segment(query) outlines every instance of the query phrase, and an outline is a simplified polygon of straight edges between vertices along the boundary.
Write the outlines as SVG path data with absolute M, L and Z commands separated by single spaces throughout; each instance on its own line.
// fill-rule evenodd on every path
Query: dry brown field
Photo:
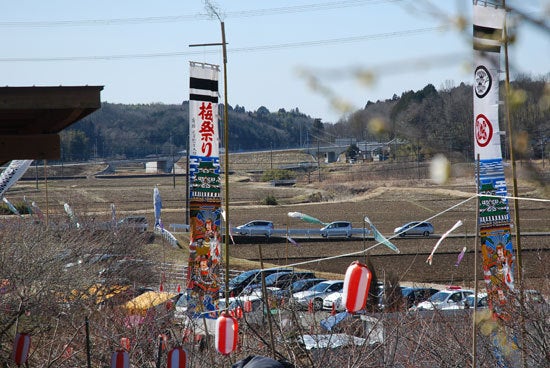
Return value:
M 395 227 L 411 220 L 429 220 L 435 225 L 435 236 L 428 238 L 397 238 L 391 240 L 402 252 L 397 254 L 370 238 L 355 237 L 348 239 L 297 238 L 298 248 L 283 238 L 251 238 L 235 237 L 235 243 L 229 243 L 230 268 L 240 269 L 258 267 L 260 246 L 266 265 L 295 265 L 299 268 L 309 269 L 330 277 L 341 277 L 352 260 L 364 260 L 363 249 L 370 249 L 366 254 L 374 266 L 379 278 L 392 273 L 397 274 L 402 282 L 473 285 L 476 242 L 476 208 L 473 164 L 454 164 L 450 180 L 442 185 L 434 184 L 428 177 L 427 164 L 395 163 L 318 164 L 319 169 L 309 173 L 299 173 L 294 186 L 276 186 L 259 180 L 261 170 L 306 162 L 317 164 L 313 156 L 297 152 L 271 152 L 230 156 L 229 197 L 229 221 L 232 227 L 254 219 L 272 220 L 278 229 L 319 227 L 287 216 L 290 211 L 302 212 L 326 221 L 349 220 L 356 229 L 365 226 L 363 219 L 367 215 L 383 235 L 391 237 Z M 68 202 L 76 214 L 86 221 L 108 221 L 111 216 L 111 204 L 115 204 L 117 217 L 139 214 L 145 215 L 151 225 L 154 221 L 152 188 L 157 184 L 163 201 L 162 220 L 165 225 L 186 223 L 185 175 L 145 175 L 143 164 L 120 166 L 113 175 L 100 178 L 94 175 L 105 168 L 105 164 L 99 164 L 31 167 L 24 178 L 5 194 L 13 204 L 22 201 L 24 197 L 37 203 L 52 219 L 64 219 L 63 203 Z M 519 223 L 523 268 L 526 281 L 533 284 L 548 283 L 548 264 L 550 260 L 550 237 L 538 233 L 550 233 L 550 203 L 537 200 L 550 198 L 549 186 L 527 165 L 518 165 L 517 182 Z M 426 263 L 426 258 L 441 234 L 461 219 L 464 224 L 442 243 L 431 266 Z M 161 252 L 174 262 L 185 263 L 186 249 L 171 249 Z M 465 245 L 468 251 L 461 264 L 455 268 L 456 256 Z M 149 246 L 167 248 L 162 239 L 155 238 Z M 277 199 L 278 205 L 261 205 L 267 196 Z M 175 233 L 181 244 L 186 244 L 187 233 Z M 511 172 L 507 172 L 509 192 L 512 192 Z M 512 211 L 516 210 L 514 201 L 510 201 Z

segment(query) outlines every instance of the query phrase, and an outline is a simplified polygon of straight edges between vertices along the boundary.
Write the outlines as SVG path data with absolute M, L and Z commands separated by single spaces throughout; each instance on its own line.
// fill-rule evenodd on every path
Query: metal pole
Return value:
M 264 267 L 261 243 L 258 243 L 258 247 L 260 260 L 260 266 L 262 270 L 261 272 L 262 294 L 262 298 L 264 301 L 266 308 L 270 338 L 272 357 L 275 358 L 276 356 L 275 350 L 273 330 L 271 316 L 271 310 L 267 290 L 265 283 L 265 272 L 263 271 Z
M 158 348 L 156 368 L 160 368 L 161 366 L 162 354 L 163 336 L 161 335 L 159 335 L 159 343 Z
M 505 87 L 506 91 L 505 96 L 505 104 L 508 135 L 508 141 L 510 152 L 510 157 L 512 169 L 514 205 L 514 215 L 516 242 L 516 246 L 517 252 L 516 257 L 518 269 L 517 278 L 520 291 L 522 291 L 522 265 L 520 231 L 520 224 L 519 209 L 517 183 L 517 178 L 515 156 L 515 152 L 513 144 L 513 136 L 509 105 L 510 87 L 509 70 L 508 51 L 507 28 L 505 20 L 504 30 L 503 28 L 504 38 L 505 72 L 506 73 L 505 82 Z M 503 0 L 503 5 L 505 9 L 505 1 Z
M 87 316 L 85 318 L 85 323 L 86 343 L 86 353 L 87 363 L 87 367 L 90 368 L 92 367 L 91 362 L 91 356 L 90 339 L 89 324 L 89 320 Z
M 175 188 L 175 165 L 173 147 L 172 134 L 170 134 L 170 146 L 172 161 L 173 184 L 173 188 Z
M 186 224 L 190 226 L 189 219 L 190 214 L 189 207 L 189 197 L 190 193 L 189 186 L 190 182 L 189 171 L 189 141 L 190 137 L 188 137 L 188 139 L 186 143 L 186 171 L 185 175 L 186 191 Z
M 476 200 L 476 231 L 474 241 L 474 301 L 472 323 L 472 368 L 477 368 L 477 338 L 476 317 L 476 313 L 478 300 L 477 299 L 478 292 L 477 265 L 478 252 L 477 250 L 478 238 L 480 229 L 479 218 L 479 203 L 480 199 L 478 197 Z M 476 187 L 477 185 L 476 192 L 479 193 L 480 189 L 480 156 L 478 153 L 476 163 Z
M 49 204 L 48 191 L 47 172 L 47 160 L 44 160 L 44 173 L 45 189 L 46 209 L 46 227 L 50 226 L 49 225 Z
M 319 138 L 317 138 L 317 171 L 319 174 L 319 184 L 321 181 L 321 164 L 319 160 Z
M 508 56 L 508 45 L 506 17 L 505 16 L 503 29 L 504 45 L 505 67 L 505 104 L 508 135 L 508 141 L 510 148 L 510 158 L 512 167 L 514 214 L 516 246 L 517 273 L 517 277 L 519 289 L 520 309 L 520 325 L 522 341 L 523 346 L 525 346 L 525 337 L 526 333 L 525 329 L 523 307 L 524 303 L 524 299 L 522 271 L 522 251 L 520 233 L 520 223 L 519 208 L 515 154 L 513 143 L 513 136 L 511 119 L 510 114 L 509 100 L 510 92 L 509 63 Z M 527 367 L 524 347 L 521 352 L 522 367 Z M 506 1 L 503 0 L 503 6 L 506 10 Z
M 226 43 L 224 22 L 221 23 L 223 57 L 224 81 L 224 158 L 225 168 L 224 170 L 225 194 L 225 260 L 226 269 L 225 276 L 225 291 L 226 307 L 229 306 L 229 243 L 229 172 L 229 148 L 228 144 L 229 140 L 228 138 L 229 134 L 228 123 L 228 108 L 227 85 L 227 60 Z
M 364 218 L 363 219 L 363 249 L 364 259 L 365 265 L 367 261 L 366 248 L 366 222 Z

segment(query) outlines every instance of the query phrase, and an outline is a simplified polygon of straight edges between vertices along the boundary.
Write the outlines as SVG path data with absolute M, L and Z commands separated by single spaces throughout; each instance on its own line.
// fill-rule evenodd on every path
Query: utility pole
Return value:
M 320 154 L 319 139 L 317 139 L 317 154 L 318 178 L 319 182 L 321 182 L 321 178 L 320 163 Z
M 174 157 L 173 146 L 172 133 L 170 133 L 170 147 L 172 164 L 173 182 L 173 188 L 175 188 L 175 162 Z

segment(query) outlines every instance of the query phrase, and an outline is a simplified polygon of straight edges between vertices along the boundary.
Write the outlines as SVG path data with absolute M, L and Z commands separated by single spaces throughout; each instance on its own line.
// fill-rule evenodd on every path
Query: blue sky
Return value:
M 471 1 L 373 0 L 277 0 L 221 0 L 210 3 L 217 7 L 225 26 L 228 55 L 228 103 L 233 106 L 240 105 L 251 111 L 265 105 L 272 112 L 297 108 L 304 113 L 327 122 L 337 122 L 346 112 L 336 107 L 362 108 L 369 100 L 385 99 L 409 90 L 418 90 L 431 82 L 437 89 L 462 82 L 471 83 Z M 220 20 L 207 15 L 205 2 L 197 0 L 178 1 L 106 0 L 84 1 L 52 0 L 3 1 L 0 7 L 0 86 L 104 85 L 101 101 L 126 104 L 153 103 L 179 104 L 188 98 L 189 61 L 223 64 L 221 47 L 188 47 L 192 44 L 221 42 Z M 519 72 L 536 77 L 550 73 L 550 33 L 518 19 L 517 24 L 517 42 L 509 50 L 512 75 Z M 506 5 L 517 6 L 533 18 L 550 19 L 550 0 L 508 1 Z M 462 16 L 468 23 L 462 33 L 456 25 L 457 16 Z

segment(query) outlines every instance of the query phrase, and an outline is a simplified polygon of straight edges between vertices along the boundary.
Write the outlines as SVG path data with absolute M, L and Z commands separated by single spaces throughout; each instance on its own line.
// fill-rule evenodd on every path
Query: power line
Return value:
M 209 14 L 203 13 L 198 13 L 194 14 L 166 16 L 145 17 L 123 18 L 101 19 L 77 20 L 39 21 L 0 22 L 0 27 L 44 28 L 61 27 L 96 26 L 108 26 L 129 24 L 168 23 L 180 22 L 194 20 L 211 20 L 212 18 Z M 324 3 L 319 3 L 273 8 L 246 10 L 229 12 L 224 14 L 226 18 L 242 18 L 273 15 L 286 14 L 309 12 L 361 6 L 366 5 L 374 5 L 386 3 L 401 2 L 404 0 L 344 0 Z
M 440 31 L 447 28 L 446 26 L 439 26 L 384 33 L 368 35 L 364 35 L 341 38 L 297 42 L 256 46 L 237 48 L 228 48 L 227 51 L 232 54 L 248 52 L 270 51 L 277 50 L 299 48 L 323 46 L 334 44 L 341 44 L 392 38 L 417 35 L 436 31 Z M 206 49 L 199 51 L 180 51 L 160 53 L 143 53 L 112 55 L 94 56 L 72 56 L 50 57 L 22 57 L 0 58 L 0 62 L 40 62 L 63 61 L 79 61 L 102 60 L 139 59 L 188 56 L 193 55 L 215 54 L 221 52 L 218 50 Z

